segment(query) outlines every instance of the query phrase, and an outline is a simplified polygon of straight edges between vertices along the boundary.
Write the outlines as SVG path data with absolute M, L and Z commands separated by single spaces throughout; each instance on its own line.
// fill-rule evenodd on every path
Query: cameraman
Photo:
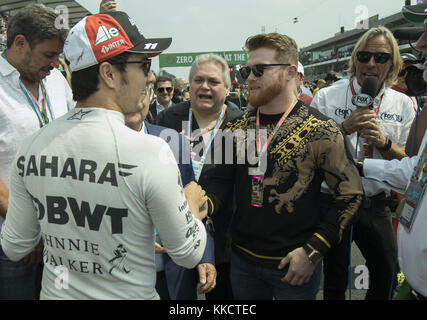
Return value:
M 186 80 L 183 78 L 177 78 L 175 81 L 175 88 L 174 93 L 172 98 L 172 102 L 175 104 L 177 104 L 184 101 L 184 91 L 186 91 L 188 87 Z
M 400 56 L 402 60 L 402 67 L 397 77 L 397 82 L 392 88 L 397 91 L 402 93 L 407 94 L 412 101 L 414 106 L 414 111 L 417 112 L 418 102 L 418 98 L 421 98 L 419 97 L 413 96 L 412 97 L 410 91 L 408 95 L 408 87 L 406 83 L 406 79 L 408 75 L 408 72 L 407 67 L 412 66 L 412 65 L 417 63 L 418 59 L 413 54 L 409 53 L 402 53 Z
M 114 11 L 116 11 L 117 5 L 115 0 L 102 0 L 100 4 L 99 11 L 99 13 L 104 13 Z

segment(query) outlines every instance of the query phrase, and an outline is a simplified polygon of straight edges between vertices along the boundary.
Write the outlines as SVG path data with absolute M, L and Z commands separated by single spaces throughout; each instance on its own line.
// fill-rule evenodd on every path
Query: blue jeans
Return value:
M 287 283 L 282 282 L 280 279 L 284 277 L 289 269 L 286 267 L 281 270 L 267 267 L 247 261 L 234 252 L 232 252 L 231 259 L 231 270 L 230 275 L 234 298 L 238 300 L 272 300 L 273 296 L 277 300 L 315 300 L 319 287 L 321 275 L 321 262 L 317 265 L 309 282 L 301 286 L 293 286 Z
M 39 266 L 33 266 L 29 267 L 24 264 L 23 260 L 16 262 L 9 260 L 0 246 L 0 300 L 34 300 L 38 298 L 37 295 L 38 295 L 36 282 Z

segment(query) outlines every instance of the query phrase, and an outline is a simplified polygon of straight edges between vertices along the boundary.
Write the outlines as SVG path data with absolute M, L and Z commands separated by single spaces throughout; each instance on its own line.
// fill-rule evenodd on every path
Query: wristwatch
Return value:
M 386 136 L 386 141 L 384 146 L 382 147 L 377 147 L 378 150 L 383 151 L 387 151 L 391 149 L 392 144 L 392 140 L 387 137 Z
M 311 263 L 312 264 L 316 265 L 319 261 L 321 261 L 323 257 L 320 252 L 310 246 L 306 244 L 305 243 L 302 247 L 306 253 Z
M 363 177 L 364 177 L 364 172 L 363 167 L 364 163 L 362 159 L 361 161 L 356 162 L 356 167 L 358 171 L 360 176 Z

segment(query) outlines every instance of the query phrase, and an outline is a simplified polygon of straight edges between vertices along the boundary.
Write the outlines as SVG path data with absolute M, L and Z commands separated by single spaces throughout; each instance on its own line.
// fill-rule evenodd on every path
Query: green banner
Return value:
M 175 53 L 159 54 L 159 68 L 170 67 L 186 67 L 191 66 L 197 56 L 203 54 L 208 53 L 212 53 L 217 54 L 224 57 L 229 65 L 247 64 L 247 53 L 244 51 L 220 51 L 218 52 L 210 52 L 188 53 Z

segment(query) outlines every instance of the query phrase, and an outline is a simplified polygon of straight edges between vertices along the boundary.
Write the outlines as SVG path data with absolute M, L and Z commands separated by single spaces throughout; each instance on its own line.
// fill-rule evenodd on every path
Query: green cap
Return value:
M 404 17 L 408 20 L 412 22 L 419 23 L 426 23 L 427 13 L 427 3 L 422 3 L 424 4 L 420 4 L 408 6 L 404 6 L 402 9 L 402 13 Z

